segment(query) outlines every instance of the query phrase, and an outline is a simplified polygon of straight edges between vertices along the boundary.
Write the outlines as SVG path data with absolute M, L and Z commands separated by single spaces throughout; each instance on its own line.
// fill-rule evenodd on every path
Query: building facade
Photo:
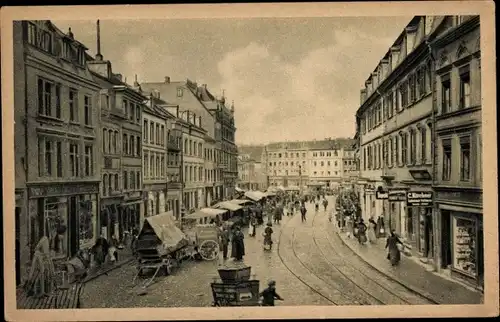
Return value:
M 266 155 L 266 147 L 263 145 L 240 145 L 238 148 L 238 187 L 245 189 L 257 190 L 261 190 L 265 191 L 267 188 L 267 178 Z
M 343 147 L 338 146 L 334 141 L 326 140 L 322 141 L 317 141 L 310 144 L 309 157 L 309 181 L 307 184 L 312 187 L 320 187 L 337 188 L 346 176 L 344 176 L 343 167 Z
M 36 245 L 43 236 L 49 239 L 50 251 L 55 261 L 64 260 L 78 251 L 92 246 L 98 235 L 99 186 L 101 181 L 100 168 L 95 166 L 99 161 L 100 132 L 98 97 L 99 89 L 86 65 L 86 47 L 76 40 L 70 29 L 66 34 L 49 21 L 14 21 L 14 65 L 17 71 L 14 75 L 15 91 L 15 134 L 22 139 L 15 143 L 16 173 L 16 241 L 19 246 L 16 251 L 16 269 L 23 277 Z
M 347 182 L 356 181 L 359 175 L 358 162 L 359 159 L 355 148 L 347 146 L 347 147 L 343 148 L 342 152 L 343 176 L 343 182 Z
M 241 154 L 241 150 L 238 159 L 238 180 L 237 184 L 239 188 L 247 190 L 257 190 L 258 188 L 257 178 L 255 170 L 255 161 L 247 154 Z
M 453 278 L 459 278 L 482 288 L 484 284 L 483 229 L 482 169 L 481 104 L 480 32 L 479 16 L 456 16 L 448 18 L 449 30 L 431 44 L 436 61 L 435 86 L 435 164 L 434 179 L 436 227 L 435 231 L 437 247 L 437 269 L 449 272 Z
M 167 165 L 168 161 L 167 154 L 167 116 L 166 112 L 156 105 L 154 99 L 153 94 L 151 94 L 144 108 L 142 123 L 143 125 L 143 141 L 142 145 L 143 155 L 143 189 L 145 196 L 144 206 L 145 208 L 145 216 L 149 217 L 163 213 L 167 210 Z

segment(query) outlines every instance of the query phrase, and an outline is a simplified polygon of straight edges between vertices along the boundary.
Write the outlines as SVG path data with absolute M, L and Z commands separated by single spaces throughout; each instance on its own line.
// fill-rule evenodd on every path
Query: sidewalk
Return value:
M 387 253 L 385 249 L 385 238 L 379 238 L 377 245 L 360 245 L 356 239 L 347 237 L 346 233 L 342 233 L 337 230 L 336 232 L 344 244 L 360 257 L 363 261 L 391 279 L 405 287 L 418 293 L 438 304 L 479 304 L 483 303 L 483 294 L 465 287 L 456 282 L 448 280 L 428 270 L 424 267 L 402 254 L 402 258 L 400 264 L 393 268 L 386 259 Z
M 128 246 L 123 249 L 117 249 L 118 255 L 118 261 L 113 264 L 107 263 L 100 267 L 99 268 L 95 267 L 89 269 L 88 274 L 84 281 L 86 283 L 96 278 L 122 266 L 134 260 L 131 249 Z

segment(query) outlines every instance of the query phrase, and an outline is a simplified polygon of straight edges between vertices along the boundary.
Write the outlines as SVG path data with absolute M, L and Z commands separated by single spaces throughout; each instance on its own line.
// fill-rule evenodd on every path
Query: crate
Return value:
M 259 280 L 249 280 L 247 281 L 242 281 L 231 283 L 224 282 L 222 283 L 215 282 L 211 284 L 214 302 L 218 306 L 255 306 L 259 305 Z

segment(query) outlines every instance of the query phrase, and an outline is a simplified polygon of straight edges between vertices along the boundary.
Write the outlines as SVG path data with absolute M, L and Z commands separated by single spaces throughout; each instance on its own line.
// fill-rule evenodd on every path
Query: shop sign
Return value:
M 385 200 L 387 200 L 389 197 L 389 193 L 386 191 L 376 191 L 376 199 Z
M 407 194 L 407 200 L 408 206 L 427 206 L 432 204 L 433 202 L 433 193 L 430 191 L 409 191 Z
M 81 194 L 95 194 L 99 193 L 99 184 L 83 184 L 79 183 L 77 184 L 53 184 L 45 186 L 38 186 L 29 188 L 29 194 L 30 198 L 34 198 L 55 196 L 59 196 Z
M 398 188 L 390 188 L 388 192 L 388 200 L 391 201 L 406 201 L 406 195 L 407 191 L 406 189 Z

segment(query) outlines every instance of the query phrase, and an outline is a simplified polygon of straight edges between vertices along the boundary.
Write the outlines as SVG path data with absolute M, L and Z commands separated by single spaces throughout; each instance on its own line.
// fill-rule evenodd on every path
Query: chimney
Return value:
M 133 83 L 134 87 L 139 87 L 139 84 L 137 80 L 137 74 L 135 74 L 135 76 L 134 85 Z
M 170 77 L 169 76 L 165 76 L 164 78 L 164 82 L 165 84 L 169 84 L 170 82 Z
M 103 57 L 101 53 L 100 38 L 100 22 L 101 21 L 97 20 L 97 49 L 96 60 L 101 61 L 103 60 Z

